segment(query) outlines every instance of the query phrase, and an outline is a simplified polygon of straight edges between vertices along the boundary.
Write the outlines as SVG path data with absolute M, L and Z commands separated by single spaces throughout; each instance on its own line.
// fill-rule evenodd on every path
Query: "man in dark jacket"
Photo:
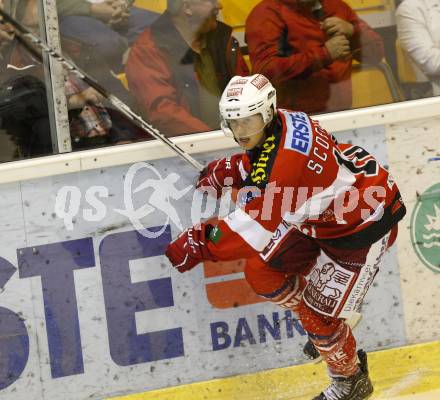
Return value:
M 153 125 L 160 129 L 166 136 L 171 136 L 207 131 L 219 128 L 218 102 L 222 92 L 231 78 L 235 75 L 247 74 L 248 70 L 240 51 L 238 41 L 231 36 L 232 28 L 216 20 L 221 6 L 217 0 L 168 0 L 167 10 L 148 28 L 143 32 L 132 48 L 126 67 L 127 78 L 131 92 L 136 98 L 141 108 Z
M 133 6 L 134 0 L 105 0 L 100 2 L 85 0 L 56 0 L 60 23 L 60 32 L 63 37 L 92 45 L 114 72 L 119 73 L 123 68 L 123 58 L 124 54 L 137 38 L 139 34 L 157 18 L 159 14 Z
M 263 0 L 251 12 L 246 22 L 246 38 L 249 48 L 249 52 L 254 72 L 263 74 L 268 77 L 277 89 L 280 107 L 303 111 L 310 113 L 350 109 L 352 104 L 351 70 L 353 60 L 374 64 L 380 62 L 384 55 L 383 43 L 379 35 L 357 16 L 353 10 L 342 0 Z

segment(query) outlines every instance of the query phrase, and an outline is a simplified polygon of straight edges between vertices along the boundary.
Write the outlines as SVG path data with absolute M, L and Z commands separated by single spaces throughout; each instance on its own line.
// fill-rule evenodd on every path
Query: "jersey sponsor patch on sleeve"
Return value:
M 240 207 L 244 207 L 249 203 L 256 198 L 261 196 L 261 190 L 254 186 L 251 186 L 247 187 L 243 187 L 239 192 L 237 198 L 237 203 Z
M 313 131 L 307 114 L 300 112 L 284 112 L 286 123 L 286 136 L 284 148 L 288 150 L 292 150 L 307 156 L 309 155 L 313 141 Z
M 216 244 L 220 239 L 223 235 L 223 233 L 219 227 L 217 226 L 215 226 L 211 231 L 209 235 L 209 239 L 212 243 Z

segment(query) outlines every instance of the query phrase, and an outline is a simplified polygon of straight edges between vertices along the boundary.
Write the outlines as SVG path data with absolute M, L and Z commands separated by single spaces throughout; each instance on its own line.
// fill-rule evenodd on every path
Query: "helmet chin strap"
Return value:
M 262 143 L 267 139 L 269 134 L 269 130 L 274 129 L 276 122 L 275 116 L 273 112 L 272 117 L 272 119 L 265 125 L 263 129 L 264 135 L 264 139 L 265 139 Z M 256 147 L 258 147 L 257 145 Z

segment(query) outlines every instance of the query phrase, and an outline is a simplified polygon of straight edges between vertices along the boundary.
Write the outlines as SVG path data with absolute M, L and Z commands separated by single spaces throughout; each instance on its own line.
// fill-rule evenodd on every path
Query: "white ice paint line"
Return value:
M 419 382 L 424 374 L 429 371 L 425 370 L 421 370 L 411 373 L 404 377 L 394 385 L 390 388 L 383 392 L 376 400 L 391 400 L 391 398 L 397 396 L 402 392 L 412 386 L 413 386 Z
M 440 399 L 440 390 L 434 390 L 436 391 L 432 391 L 416 394 L 408 395 L 396 397 L 385 399 L 388 400 L 436 400 Z M 379 400 L 381 399 L 376 399 Z

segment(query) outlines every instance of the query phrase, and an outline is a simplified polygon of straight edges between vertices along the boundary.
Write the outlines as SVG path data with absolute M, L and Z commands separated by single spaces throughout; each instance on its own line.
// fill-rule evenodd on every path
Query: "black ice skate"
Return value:
M 314 360 L 316 363 L 321 361 L 322 359 L 319 352 L 311 341 L 310 338 L 306 343 L 303 348 L 303 352 L 306 357 L 310 360 Z
M 352 377 L 344 378 L 337 378 L 339 377 L 332 378 L 332 383 L 326 390 L 312 400 L 366 400 L 373 394 L 373 386 L 368 374 L 367 355 L 363 350 L 359 350 L 358 353 L 360 371 Z

